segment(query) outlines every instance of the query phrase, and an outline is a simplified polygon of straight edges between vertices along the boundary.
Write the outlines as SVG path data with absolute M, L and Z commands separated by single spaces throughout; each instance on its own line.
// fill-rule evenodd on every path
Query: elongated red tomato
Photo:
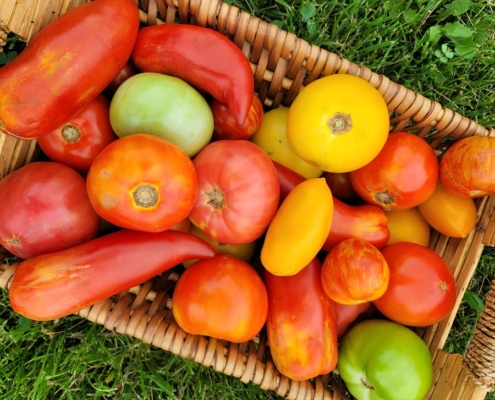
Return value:
M 36 320 L 51 320 L 69 315 L 104 299 L 142 283 L 186 260 L 212 258 L 215 254 L 213 248 L 203 240 L 191 234 L 173 231 L 152 233 L 122 230 L 65 250 L 32 258 L 21 263 L 15 272 L 9 293 L 10 303 L 14 311 L 28 318 Z
M 109 102 L 103 95 L 99 95 L 73 117 L 57 129 L 39 138 L 38 143 L 42 151 L 52 160 L 69 166 L 81 172 L 88 172 L 91 165 L 96 157 L 108 144 L 117 139 L 117 135 L 113 131 L 110 123 L 109 114 Z
M 133 0 L 97 0 L 72 9 L 56 19 L 36 35 L 24 51 L 10 63 L 0 69 L 0 132 L 27 139 L 36 138 L 48 133 L 62 125 L 78 112 L 101 92 L 121 70 L 129 58 L 137 36 L 140 20 L 138 7 Z
M 166 23 L 161 25 L 151 26 L 141 29 L 138 35 L 132 55 L 135 65 L 143 72 L 157 72 L 178 77 L 195 87 L 210 94 L 217 100 L 227 104 L 237 123 L 241 125 L 245 122 L 251 106 L 254 93 L 254 79 L 249 61 L 239 48 L 225 36 L 214 30 L 195 25 Z
M 266 326 L 271 355 L 278 370 L 287 377 L 297 380 L 305 380 L 332 371 L 336 365 L 338 356 L 337 351 L 337 327 L 334 315 L 333 303 L 324 293 L 321 283 L 321 265 L 316 257 L 311 262 L 295 275 L 289 276 L 276 276 L 265 270 L 265 282 L 268 294 L 268 314 Z

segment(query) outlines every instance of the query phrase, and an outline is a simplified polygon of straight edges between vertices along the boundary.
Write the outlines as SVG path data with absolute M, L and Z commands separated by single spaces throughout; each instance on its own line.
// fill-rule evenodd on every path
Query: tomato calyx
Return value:
M 209 205 L 214 209 L 222 209 L 225 204 L 225 200 L 223 192 L 220 189 L 216 188 L 212 188 L 205 192 L 204 192 L 207 198 L 208 198 L 207 203 Z
M 149 208 L 155 206 L 158 202 L 159 197 L 158 192 L 155 187 L 148 183 L 144 183 L 137 186 L 137 187 L 132 193 L 132 197 L 134 202 L 137 206 L 145 208 Z
M 361 379 L 361 383 L 368 389 L 373 390 L 375 389 L 372 384 L 368 381 L 365 375 L 362 375 L 360 381 Z
M 374 199 L 381 205 L 388 210 L 389 206 L 396 204 L 396 197 L 391 193 L 387 190 L 383 190 L 374 194 Z
M 21 244 L 20 240 L 18 239 L 20 238 L 14 237 L 6 242 L 9 244 L 15 246 L 20 246 Z
M 65 125 L 64 125 L 61 131 L 61 136 L 64 141 L 68 143 L 75 143 L 80 140 L 81 136 L 82 138 L 81 130 L 75 125 L 69 123 Z
M 352 129 L 352 120 L 350 114 L 346 114 L 338 112 L 335 112 L 330 118 L 327 123 L 330 129 L 333 134 L 338 135 L 344 134 L 348 132 Z

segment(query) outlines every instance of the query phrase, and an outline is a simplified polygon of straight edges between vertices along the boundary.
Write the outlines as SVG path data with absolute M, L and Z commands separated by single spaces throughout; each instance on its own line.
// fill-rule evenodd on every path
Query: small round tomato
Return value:
M 456 288 L 454 275 L 443 259 L 431 249 L 411 242 L 399 242 L 385 246 L 381 251 L 390 269 L 390 278 L 387 290 L 380 298 L 374 301 L 375 306 L 384 315 L 393 321 L 407 326 L 420 327 L 428 326 L 436 323 L 447 317 L 454 307 L 456 300 Z
M 229 244 L 240 244 L 251 243 L 260 237 L 265 231 L 276 212 L 279 204 L 280 192 L 277 173 L 272 162 L 261 149 L 249 141 L 231 140 L 222 140 L 208 144 L 193 160 L 198 176 L 199 186 L 197 199 L 189 216 L 192 223 L 217 242 Z
M 460 196 L 451 192 L 446 189 L 440 180 L 439 180 L 435 191 L 430 198 L 418 206 L 419 211 L 428 224 L 442 234 L 452 237 L 463 238 L 467 236 L 474 228 L 476 224 L 477 212 L 473 198 Z
M 263 111 L 263 106 L 256 94 L 254 94 L 251 106 L 245 122 L 241 125 L 237 123 L 232 113 L 226 103 L 222 103 L 215 99 L 211 100 L 209 104 L 213 113 L 214 125 L 213 140 L 220 140 L 224 139 L 233 140 L 247 140 L 258 131 L 262 123 L 264 110 Z
M 340 200 L 345 200 L 353 198 L 356 194 L 352 185 L 349 177 L 349 173 L 330 173 L 326 172 L 322 175 L 326 178 L 327 183 L 331 190 L 333 196 Z
M 80 112 L 59 128 L 41 137 L 37 141 L 41 149 L 51 160 L 64 164 L 81 172 L 87 172 L 96 156 L 110 143 L 118 138 L 112 129 L 109 118 L 109 101 L 102 95 L 98 95 L 96 98 L 83 108 Z
M 187 233 L 188 233 L 191 227 L 191 223 L 188 217 L 185 218 L 169 229 L 172 230 Z
M 379 206 L 386 210 L 404 210 L 415 207 L 428 199 L 434 192 L 438 179 L 438 161 L 432 148 L 422 139 L 414 134 L 400 132 L 389 135 L 385 145 L 379 154 L 369 163 L 363 167 L 350 173 L 351 184 L 359 196 L 368 203 Z
M 196 335 L 204 335 L 237 343 L 248 341 L 258 334 L 266 322 L 268 311 L 268 299 L 266 287 L 258 274 L 249 264 L 230 255 L 222 254 L 208 260 L 200 260 L 188 268 L 180 276 L 173 293 L 172 306 L 173 315 L 178 325 L 186 332 Z
M 321 279 L 323 288 L 328 297 L 337 303 L 351 305 L 359 304 L 369 302 L 377 299 L 381 297 L 388 287 L 390 272 L 386 261 L 380 251 L 366 241 L 359 239 L 347 239 L 336 245 L 327 255 L 322 266 Z
M 386 211 L 387 221 L 387 225 L 390 233 L 390 237 L 387 244 L 397 243 L 403 241 L 416 243 L 427 247 L 429 245 L 431 228 L 427 221 L 422 216 L 417 207 L 406 210 L 398 211 Z M 440 209 L 436 211 L 441 211 Z
M 221 243 L 217 242 L 212 239 L 205 233 L 201 230 L 192 224 L 188 232 L 204 240 L 212 246 L 217 254 L 228 254 L 233 256 L 246 262 L 250 262 L 255 250 L 256 246 L 256 241 L 250 243 L 242 244 L 229 244 Z M 195 259 L 182 262 L 183 266 L 187 268 L 199 260 Z
M 43 254 L 67 249 L 95 238 L 98 234 L 100 219 L 92 207 L 87 195 L 85 182 L 81 175 L 71 168 L 62 164 L 53 162 L 36 162 L 26 165 L 4 177 L 0 182 L 0 245 L 18 257 L 26 259 Z
M 352 326 L 359 322 L 363 320 L 369 319 L 372 317 L 376 310 L 372 302 L 368 302 L 352 305 L 347 305 L 333 302 L 334 308 L 335 318 L 337 326 L 337 336 L 339 340 L 345 335 Z
M 136 75 L 140 72 L 133 62 L 131 57 L 126 63 L 122 69 L 106 88 L 113 94 L 121 85 L 124 82 L 132 76 Z
M 194 204 L 198 187 L 197 175 L 191 160 L 179 147 L 162 138 L 147 134 L 134 134 L 114 141 L 97 156 L 90 169 L 87 178 L 87 190 L 91 203 L 96 211 L 102 218 L 119 227 L 141 231 L 156 232 L 167 230 L 187 217 Z
M 268 156 L 272 160 L 278 162 L 288 168 L 307 178 L 313 178 L 320 177 L 323 171 L 309 164 L 301 159 L 294 151 L 288 142 L 286 130 L 287 126 L 287 118 L 289 110 L 286 106 L 271 110 L 265 113 L 263 119 L 261 126 L 255 134 L 249 139 L 262 149 Z
M 287 138 L 294 151 L 299 157 L 315 167 L 328 172 L 348 172 L 359 168 L 370 162 L 380 151 L 386 142 L 389 130 L 389 116 L 387 106 L 381 94 L 369 83 L 363 79 L 352 75 L 342 74 L 335 74 L 318 79 L 310 83 L 299 93 L 290 107 L 287 122 Z
M 486 136 L 472 136 L 460 140 L 447 149 L 443 155 L 440 164 L 440 178 L 446 189 L 460 196 L 474 198 L 495 194 L 495 176 L 493 172 L 495 169 L 495 138 Z

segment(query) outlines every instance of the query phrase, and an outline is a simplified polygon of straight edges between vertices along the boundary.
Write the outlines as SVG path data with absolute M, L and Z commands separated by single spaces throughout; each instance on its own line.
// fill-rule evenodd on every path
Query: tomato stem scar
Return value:
M 156 188 L 151 185 L 152 184 L 140 184 L 132 193 L 133 200 L 136 205 L 144 208 L 148 208 L 152 207 L 156 205 L 159 197 Z
M 374 194 L 374 199 L 380 204 L 386 207 L 395 203 L 395 196 L 394 196 L 387 190 L 383 190 L 385 191 L 381 191 Z
M 363 375 L 362 377 L 361 375 L 361 383 L 367 388 L 371 390 L 374 390 L 374 388 L 372 384 L 365 378 L 367 377 Z
M 211 206 L 214 209 L 220 209 L 225 205 L 225 201 L 223 193 L 220 189 L 216 188 L 212 188 L 207 191 L 203 193 L 207 196 L 207 204 Z
M 6 242 L 9 244 L 15 246 L 20 246 L 20 240 L 16 237 L 14 237 Z
M 61 130 L 61 135 L 63 140 L 68 143 L 74 143 L 78 141 L 81 137 L 82 135 L 80 129 L 76 126 L 72 124 L 68 124 L 64 125 Z
M 346 114 L 337 112 L 331 116 L 327 123 L 330 129 L 333 134 L 338 135 L 344 134 L 348 132 L 352 129 L 352 120 L 350 114 Z

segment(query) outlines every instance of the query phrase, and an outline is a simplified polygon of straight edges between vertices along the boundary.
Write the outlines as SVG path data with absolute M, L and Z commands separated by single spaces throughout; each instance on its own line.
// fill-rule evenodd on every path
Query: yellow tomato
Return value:
M 287 276 L 294 275 L 304 268 L 315 257 L 322 247 L 330 231 L 333 217 L 333 198 L 330 190 L 324 178 L 312 178 L 301 183 L 292 190 L 284 200 L 268 228 L 261 252 L 261 261 L 264 267 L 275 276 Z
M 423 203 L 418 206 L 419 211 L 429 224 L 440 233 L 450 237 L 463 238 L 467 236 L 476 225 L 476 208 L 473 198 L 462 197 L 446 190 L 439 178 L 435 191 L 431 197 Z
M 427 221 L 423 217 L 416 207 L 410 209 L 401 211 L 388 211 L 386 214 L 388 221 L 387 226 L 390 233 L 388 244 L 405 241 L 419 244 L 427 247 L 429 245 L 431 228 Z
M 298 156 L 310 164 L 325 171 L 337 173 L 353 171 L 366 165 L 380 152 L 386 141 L 389 131 L 389 116 L 386 104 L 380 93 L 369 83 L 363 79 L 351 75 L 337 74 L 315 80 L 303 89 L 294 100 L 289 110 L 287 124 L 287 137 L 291 146 Z
M 254 143 L 264 150 L 271 160 L 277 161 L 281 164 L 307 178 L 311 178 L 320 177 L 323 171 L 309 164 L 301 159 L 294 151 L 289 144 L 286 133 L 287 117 L 289 110 L 287 107 L 281 107 L 269 111 L 264 114 L 261 128 L 249 139 Z
M 235 244 L 228 244 L 220 243 L 212 239 L 205 233 L 200 229 L 195 226 L 196 225 L 191 224 L 189 229 L 189 233 L 194 235 L 204 240 L 210 244 L 214 249 L 217 254 L 228 254 L 249 263 L 254 253 L 256 246 L 256 241 L 250 243 L 237 245 Z M 189 260 L 182 263 L 184 267 L 188 268 L 190 266 L 199 260 L 195 259 L 193 260 Z

